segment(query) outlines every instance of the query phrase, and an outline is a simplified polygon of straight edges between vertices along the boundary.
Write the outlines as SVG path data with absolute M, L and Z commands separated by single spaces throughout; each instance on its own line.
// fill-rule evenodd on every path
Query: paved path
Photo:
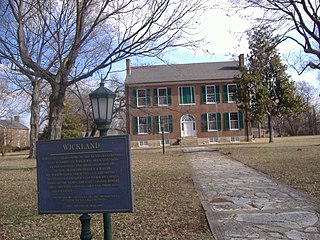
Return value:
M 208 148 L 202 147 L 184 148 L 187 158 L 192 166 L 194 183 L 199 194 L 212 232 L 216 240 L 231 239 L 237 240 L 242 239 L 265 239 L 270 240 L 274 239 L 311 240 L 320 240 L 320 201 L 311 197 L 284 184 L 272 179 L 266 175 L 248 167 L 241 163 Z

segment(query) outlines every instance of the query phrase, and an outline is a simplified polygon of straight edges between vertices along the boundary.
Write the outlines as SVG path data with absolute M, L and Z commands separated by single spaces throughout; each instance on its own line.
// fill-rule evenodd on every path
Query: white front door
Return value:
M 181 119 L 181 137 L 192 137 L 196 136 L 195 121 L 193 116 L 189 115 L 184 115 Z

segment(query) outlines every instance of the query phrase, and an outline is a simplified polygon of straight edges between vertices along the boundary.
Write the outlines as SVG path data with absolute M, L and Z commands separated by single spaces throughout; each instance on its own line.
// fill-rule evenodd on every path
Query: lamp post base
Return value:
M 83 240 L 91 240 L 92 238 L 92 236 L 90 228 L 90 222 L 91 218 L 87 213 L 83 213 L 82 216 L 81 215 L 79 219 L 81 222 L 81 232 L 80 239 Z

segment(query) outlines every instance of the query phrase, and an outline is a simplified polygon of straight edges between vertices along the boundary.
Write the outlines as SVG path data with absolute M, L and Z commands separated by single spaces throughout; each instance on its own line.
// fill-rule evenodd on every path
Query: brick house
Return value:
M 240 68 L 244 62 L 243 55 L 240 55 L 238 61 L 185 64 L 133 67 L 130 66 L 130 60 L 126 61 L 127 73 L 125 85 L 127 108 L 127 131 L 131 138 L 131 145 L 135 147 L 142 146 L 160 146 L 162 143 L 162 128 L 164 133 L 165 143 L 170 145 L 178 143 L 183 145 L 194 144 L 207 144 L 223 142 L 248 141 L 251 136 L 251 127 L 247 118 L 246 114 L 239 110 L 236 101 L 236 96 L 238 85 L 233 81 L 241 75 Z
M 0 142 L 2 146 L 16 147 L 23 148 L 28 147 L 30 146 L 29 141 L 29 130 L 27 127 L 20 123 L 19 116 L 14 116 L 14 120 L 0 120 Z

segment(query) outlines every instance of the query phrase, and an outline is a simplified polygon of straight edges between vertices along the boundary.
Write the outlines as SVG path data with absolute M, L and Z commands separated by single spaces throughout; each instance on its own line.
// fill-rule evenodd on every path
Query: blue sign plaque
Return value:
M 130 156 L 129 139 L 128 135 L 121 135 L 117 136 L 110 136 L 95 138 L 86 138 L 40 141 L 37 142 L 37 168 L 38 200 L 38 210 L 40 214 L 87 213 L 100 213 L 129 212 L 133 211 L 132 189 Z

